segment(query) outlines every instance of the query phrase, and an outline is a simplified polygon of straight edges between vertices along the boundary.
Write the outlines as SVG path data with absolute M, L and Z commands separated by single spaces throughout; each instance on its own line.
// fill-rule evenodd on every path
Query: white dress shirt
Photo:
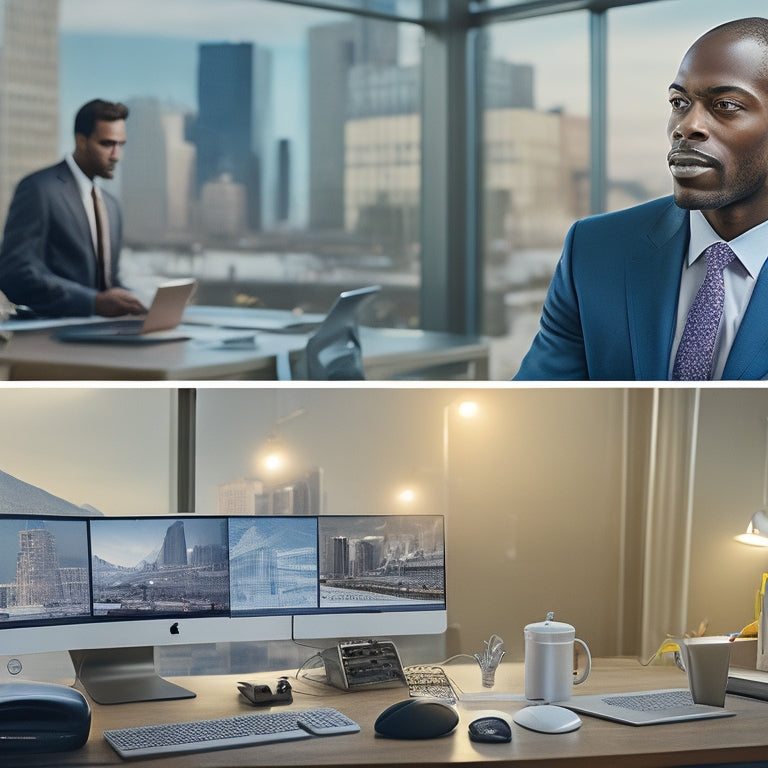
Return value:
M 768 255 L 768 220 L 754 227 L 728 243 L 737 256 L 723 271 L 725 292 L 724 307 L 716 341 L 712 379 L 721 380 L 724 367 L 753 291 L 757 278 Z M 668 378 L 672 378 L 672 369 L 689 311 L 706 273 L 706 261 L 702 256 L 705 250 L 714 243 L 723 241 L 712 228 L 700 210 L 693 210 L 689 212 L 690 224 L 690 237 L 687 257 L 684 262 L 678 300 L 676 329 L 669 366 Z
M 76 163 L 71 153 L 65 155 L 65 160 L 73 174 L 78 187 L 85 211 L 88 219 L 95 252 L 97 249 L 97 233 L 94 206 L 91 191 L 95 186 L 98 194 L 100 195 L 100 190 L 93 180 L 89 179 Z

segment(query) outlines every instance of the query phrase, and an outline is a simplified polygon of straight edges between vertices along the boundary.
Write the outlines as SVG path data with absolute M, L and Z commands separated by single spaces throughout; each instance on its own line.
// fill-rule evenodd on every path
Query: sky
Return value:
M 91 530 L 92 553 L 114 565 L 129 567 L 135 566 L 161 546 L 168 529 L 175 521 L 163 520 L 106 520 L 97 519 L 92 521 Z M 195 545 L 216 544 L 226 544 L 226 521 L 222 519 L 184 518 L 184 532 L 187 549 L 192 549 Z

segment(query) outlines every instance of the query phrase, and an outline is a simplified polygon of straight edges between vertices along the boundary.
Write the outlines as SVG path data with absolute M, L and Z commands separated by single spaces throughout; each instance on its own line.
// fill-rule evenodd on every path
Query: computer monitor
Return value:
M 77 677 L 95 701 L 103 703 L 191 697 L 195 694 L 159 677 L 154 670 L 154 646 L 175 644 L 414 634 L 445 631 L 446 619 L 443 523 L 439 516 L 382 517 L 252 516 L 97 517 L 18 516 L 0 517 L 0 656 L 9 656 L 65 650 L 71 653 Z
M 442 633 L 447 627 L 445 580 L 445 551 L 443 517 L 428 515 L 377 515 L 373 516 L 323 516 L 318 518 L 319 556 L 319 604 L 317 612 L 294 616 L 294 638 L 345 637 Z

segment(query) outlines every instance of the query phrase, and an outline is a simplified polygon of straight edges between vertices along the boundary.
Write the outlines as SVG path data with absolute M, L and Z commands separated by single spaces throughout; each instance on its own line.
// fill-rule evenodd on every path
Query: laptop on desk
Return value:
M 188 339 L 189 335 L 178 329 L 185 307 L 196 289 L 196 281 L 191 278 L 170 281 L 160 284 L 148 312 L 144 318 L 120 318 L 113 320 L 105 320 L 62 327 L 55 330 L 52 337 L 62 341 L 139 343 L 151 343 Z
M 732 716 L 737 713 L 723 708 L 694 703 L 688 688 L 623 693 L 576 695 L 561 705 L 579 713 L 598 717 L 630 725 L 639 726 Z

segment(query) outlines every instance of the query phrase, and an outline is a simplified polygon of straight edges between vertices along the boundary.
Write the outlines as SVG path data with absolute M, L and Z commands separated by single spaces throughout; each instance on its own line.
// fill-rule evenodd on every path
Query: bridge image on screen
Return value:
M 226 519 L 205 518 L 176 520 L 160 519 L 127 519 L 101 518 L 90 521 L 92 555 L 93 615 L 115 618 L 156 615 L 181 616 L 197 614 L 227 614 L 229 609 L 229 563 Z

